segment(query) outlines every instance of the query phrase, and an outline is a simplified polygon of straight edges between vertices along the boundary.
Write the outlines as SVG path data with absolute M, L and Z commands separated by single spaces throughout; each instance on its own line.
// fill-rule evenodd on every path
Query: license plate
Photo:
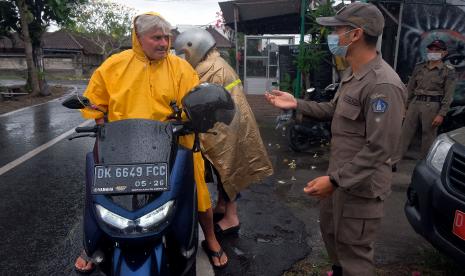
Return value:
M 117 165 L 95 166 L 94 171 L 94 180 L 92 188 L 92 194 L 112 194 L 153 192 L 169 190 L 168 179 L 168 167 L 167 163 L 156 163 L 154 164 Z
M 456 209 L 455 214 L 453 228 L 452 232 L 457 236 L 462 239 L 465 240 L 465 213 L 461 211 L 457 210 Z

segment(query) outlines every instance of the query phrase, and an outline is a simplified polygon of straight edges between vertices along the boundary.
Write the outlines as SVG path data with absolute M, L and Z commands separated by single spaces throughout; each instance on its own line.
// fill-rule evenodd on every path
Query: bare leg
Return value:
M 237 205 L 236 201 L 229 201 L 231 202 L 226 202 L 225 215 L 222 220 L 221 219 L 218 223 L 221 228 L 221 229 L 225 230 L 232 227 L 240 225 L 239 224 L 239 220 L 237 212 Z
M 209 249 L 216 252 L 220 251 L 221 247 L 217 240 L 214 232 L 213 217 L 213 211 L 210 207 L 207 211 L 203 212 L 199 212 L 199 222 L 201 226 L 205 236 Z M 217 266 L 223 265 L 228 262 L 228 257 L 224 253 L 220 259 L 217 257 L 212 257 L 214 265 Z
M 216 213 L 225 213 L 226 207 L 226 203 L 222 196 L 221 197 L 221 193 L 218 193 L 218 198 L 217 203 L 213 212 Z
M 75 262 L 75 268 L 80 271 L 84 272 L 88 271 L 92 271 L 94 268 L 94 264 L 90 261 L 86 261 L 81 255 L 86 253 L 82 252 L 80 256 L 79 255 Z

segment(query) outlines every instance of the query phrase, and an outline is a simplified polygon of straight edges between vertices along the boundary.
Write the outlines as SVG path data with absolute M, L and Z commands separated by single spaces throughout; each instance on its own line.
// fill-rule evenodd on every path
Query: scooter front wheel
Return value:
M 309 138 L 306 134 L 297 131 L 294 127 L 290 127 L 289 130 L 288 136 L 289 140 L 289 146 L 293 151 L 298 152 L 302 152 L 308 150 L 311 146 L 310 136 Z

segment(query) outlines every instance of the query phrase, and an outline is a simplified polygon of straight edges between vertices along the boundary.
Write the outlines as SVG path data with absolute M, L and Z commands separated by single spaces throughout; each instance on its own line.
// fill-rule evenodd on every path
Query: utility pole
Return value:
M 300 37 L 299 46 L 300 44 L 299 50 L 303 50 L 300 48 L 302 47 L 304 43 L 305 29 L 305 15 L 307 7 L 307 0 L 301 0 L 301 4 L 300 19 L 301 19 L 300 26 Z M 299 97 L 300 97 L 302 79 L 301 75 L 301 71 L 298 67 L 297 70 L 297 85 L 295 93 L 294 91 L 294 96 Z

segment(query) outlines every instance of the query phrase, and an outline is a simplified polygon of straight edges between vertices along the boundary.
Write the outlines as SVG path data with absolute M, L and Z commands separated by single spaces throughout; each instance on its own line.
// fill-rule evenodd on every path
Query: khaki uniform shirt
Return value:
M 427 62 L 421 63 L 416 66 L 410 79 L 407 87 L 408 93 L 408 104 L 413 100 L 415 96 L 421 95 L 432 96 L 443 96 L 440 106 L 440 109 L 437 115 L 446 116 L 449 108 L 452 101 L 456 83 L 456 75 L 453 66 L 442 63 L 430 69 Z
M 320 103 L 298 100 L 297 108 L 305 115 L 321 119 L 332 119 L 331 132 L 332 130 L 331 150 L 328 174 L 336 180 L 340 188 L 351 194 L 361 197 L 370 198 L 384 198 L 390 193 L 392 173 L 391 168 L 391 157 L 395 152 L 400 141 L 403 111 L 405 107 L 407 93 L 404 85 L 395 71 L 379 56 L 363 66 L 357 73 L 348 72 L 333 100 L 328 103 Z

